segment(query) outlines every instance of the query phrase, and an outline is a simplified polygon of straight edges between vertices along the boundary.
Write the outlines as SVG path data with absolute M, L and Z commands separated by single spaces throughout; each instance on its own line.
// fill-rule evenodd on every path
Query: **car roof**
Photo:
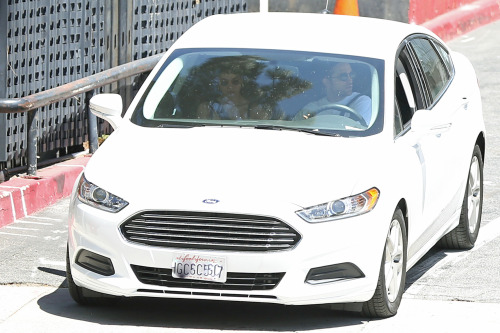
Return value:
M 328 14 L 296 13 L 273 13 L 254 13 L 226 14 L 210 16 L 196 24 L 185 33 L 175 44 L 173 48 L 196 48 L 200 47 L 231 48 L 277 49 L 348 54 L 384 59 L 393 58 L 398 47 L 403 39 L 412 34 L 419 33 L 429 34 L 437 38 L 432 32 L 420 26 L 382 19 Z

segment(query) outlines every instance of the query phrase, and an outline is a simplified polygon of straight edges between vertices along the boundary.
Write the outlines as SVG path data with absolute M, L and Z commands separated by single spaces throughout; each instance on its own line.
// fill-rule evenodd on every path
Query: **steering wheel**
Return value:
M 350 107 L 341 104 L 331 103 L 318 108 L 316 111 L 311 112 L 308 116 L 313 117 L 318 115 L 322 113 L 325 114 L 338 114 L 333 111 L 339 111 L 343 117 L 345 116 L 358 122 L 363 126 L 367 127 L 366 121 L 364 119 L 357 111 Z

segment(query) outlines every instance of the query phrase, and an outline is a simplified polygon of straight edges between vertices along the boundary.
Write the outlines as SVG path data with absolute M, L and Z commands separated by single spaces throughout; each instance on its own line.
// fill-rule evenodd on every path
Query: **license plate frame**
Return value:
M 172 278 L 196 280 L 223 283 L 227 281 L 227 266 L 225 257 L 219 256 L 201 255 L 193 253 L 179 253 L 174 255 L 171 266 L 172 270 Z

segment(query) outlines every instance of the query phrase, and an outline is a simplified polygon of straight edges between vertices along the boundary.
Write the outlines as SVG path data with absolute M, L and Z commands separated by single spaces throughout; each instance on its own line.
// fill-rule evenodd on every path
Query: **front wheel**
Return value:
M 374 295 L 370 300 L 363 304 L 362 313 L 368 317 L 381 318 L 385 318 L 393 316 L 397 313 L 403 294 L 406 278 L 407 246 L 407 238 L 405 220 L 402 211 L 398 207 L 393 215 L 387 236 L 377 285 Z
M 476 145 L 474 149 L 470 164 L 466 187 L 462 205 L 459 223 L 457 227 L 447 234 L 439 241 L 439 245 L 444 248 L 465 250 L 474 247 L 479 232 L 482 212 L 483 192 L 483 163 L 481 149 Z

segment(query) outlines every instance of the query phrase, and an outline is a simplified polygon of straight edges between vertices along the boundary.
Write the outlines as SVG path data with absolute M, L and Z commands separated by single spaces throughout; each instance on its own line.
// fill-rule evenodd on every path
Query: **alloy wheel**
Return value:
M 392 222 L 386 241 L 385 252 L 385 283 L 387 295 L 390 302 L 394 302 L 396 300 L 402 282 L 403 270 L 403 253 L 404 249 L 403 242 L 403 234 L 399 223 L 395 218 Z
M 481 175 L 480 164 L 477 157 L 473 156 L 470 168 L 467 187 L 468 220 L 469 232 L 473 234 L 478 224 L 479 219 L 481 200 Z

